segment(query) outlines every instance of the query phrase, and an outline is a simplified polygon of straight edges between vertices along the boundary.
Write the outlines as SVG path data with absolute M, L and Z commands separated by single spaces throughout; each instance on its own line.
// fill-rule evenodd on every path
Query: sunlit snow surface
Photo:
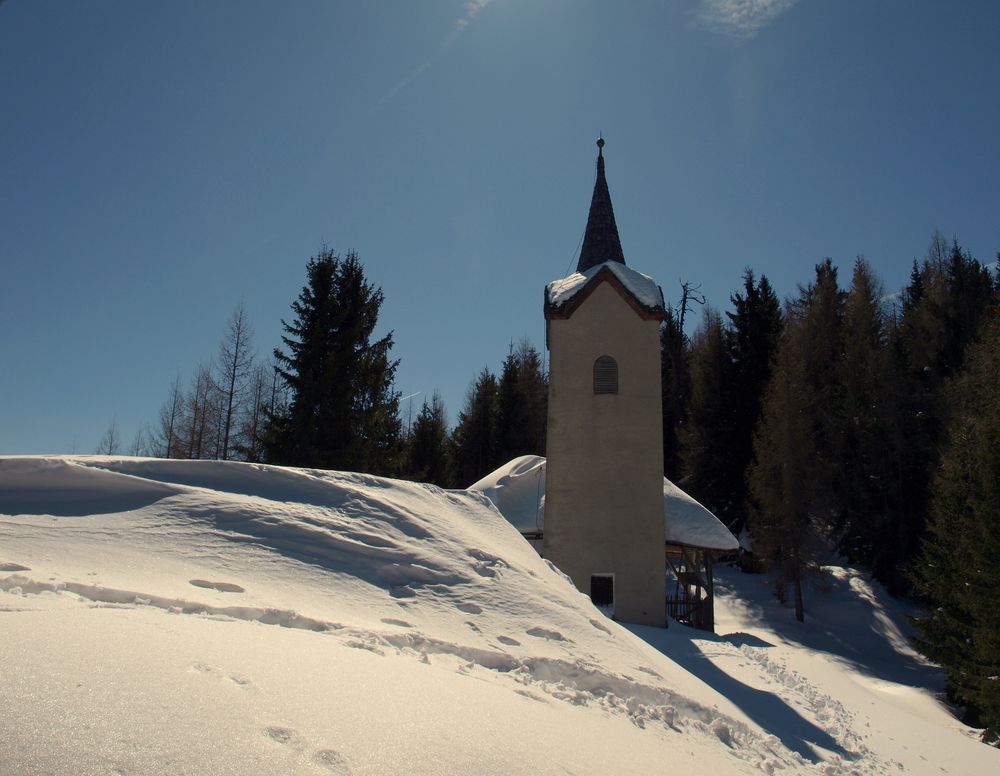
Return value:
M 0 459 L 0 774 L 13 774 L 572 773 L 576 774 L 805 772 L 845 774 L 1000 772 L 1000 753 L 983 746 L 922 688 L 941 680 L 907 648 L 895 605 L 853 571 L 832 568 L 826 575 L 829 590 L 810 594 L 816 617 L 799 627 L 784 609 L 772 604 L 762 578 L 728 573 L 720 580 L 719 637 L 682 629 L 626 628 L 604 618 L 530 547 L 482 495 L 358 475 L 227 463 L 79 457 Z

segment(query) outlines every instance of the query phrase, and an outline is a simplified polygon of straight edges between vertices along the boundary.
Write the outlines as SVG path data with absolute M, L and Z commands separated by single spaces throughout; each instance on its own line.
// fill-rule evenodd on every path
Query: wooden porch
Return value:
M 688 626 L 703 630 L 714 631 L 714 589 L 712 565 L 712 551 L 701 548 L 667 544 L 665 552 L 666 566 L 668 573 L 667 586 L 666 613 L 668 617 Z

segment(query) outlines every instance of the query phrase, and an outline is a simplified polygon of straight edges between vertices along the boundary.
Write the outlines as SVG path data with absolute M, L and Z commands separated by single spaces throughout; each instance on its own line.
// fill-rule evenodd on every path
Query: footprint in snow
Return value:
M 481 607 L 473 603 L 461 603 L 456 606 L 456 608 L 463 612 L 471 614 L 481 614 L 483 610 Z
M 351 772 L 347 759 L 338 751 L 331 749 L 321 749 L 314 752 L 311 757 L 313 763 L 333 773 L 348 776 Z M 277 744 L 302 752 L 307 749 L 308 742 L 293 729 L 281 726 L 269 726 L 263 730 L 264 735 Z
M 407 585 L 391 585 L 389 591 L 390 596 L 397 598 L 406 598 L 415 597 L 416 593 L 414 589 Z
M 9 572 L 30 571 L 30 568 L 16 563 L 0 563 L 0 572 Z
M 238 593 L 246 592 L 244 588 L 233 583 L 225 582 L 219 582 L 197 579 L 189 580 L 189 584 L 201 588 L 218 590 L 219 592 Z
M 473 548 L 468 550 L 468 554 L 476 561 L 473 565 L 474 571 L 481 576 L 489 578 L 497 576 L 501 570 L 507 567 L 506 563 L 503 559 L 478 549 Z
M 276 743 L 300 749 L 303 743 L 300 737 L 296 731 L 289 728 L 278 726 L 269 726 L 263 731 L 266 736 Z
M 400 627 L 409 628 L 414 627 L 409 623 L 403 620 L 394 618 L 381 618 L 381 622 L 385 624 L 392 625 Z
M 593 619 L 588 620 L 592 626 L 597 629 L 607 634 L 611 635 L 611 631 L 605 626 L 600 622 Z
M 512 638 L 505 635 L 501 635 L 497 637 L 498 641 L 506 645 L 513 646 L 519 646 L 522 644 L 515 639 Z
M 526 633 L 534 637 L 557 641 L 571 641 L 557 631 L 550 630 L 540 627 L 534 627 L 527 630 Z
M 237 674 L 225 674 L 221 669 L 199 662 L 191 664 L 190 669 L 193 671 L 211 676 L 217 679 L 228 681 L 242 688 L 248 689 L 252 688 L 253 683 L 248 679 Z
M 315 752 L 312 757 L 313 762 L 322 767 L 334 773 L 346 776 L 351 773 L 347 760 L 341 753 L 331 749 L 323 749 Z
M 380 656 L 385 656 L 385 652 L 374 640 L 356 639 L 351 639 L 345 642 L 344 642 L 347 647 L 364 650 Z

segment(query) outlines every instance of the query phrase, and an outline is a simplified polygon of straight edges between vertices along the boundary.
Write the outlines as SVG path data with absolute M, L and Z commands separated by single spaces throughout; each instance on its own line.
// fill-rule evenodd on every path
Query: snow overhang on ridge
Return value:
M 550 282 L 545 288 L 545 310 L 547 317 L 567 317 L 601 280 L 607 280 L 617 287 L 639 311 L 649 317 L 658 318 L 663 316 L 665 307 L 662 290 L 653 278 L 633 270 L 619 261 L 607 261 L 580 272 L 576 272 L 567 277 Z
M 668 479 L 664 477 L 664 503 L 666 538 L 668 544 L 673 544 L 720 551 L 737 551 L 740 547 L 739 540 L 731 532 L 712 512 Z

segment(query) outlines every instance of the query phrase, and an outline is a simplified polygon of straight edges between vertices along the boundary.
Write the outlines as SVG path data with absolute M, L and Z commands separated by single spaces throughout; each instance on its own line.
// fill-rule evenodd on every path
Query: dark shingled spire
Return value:
M 605 173 L 603 153 L 604 140 L 600 137 L 597 142 L 599 153 L 597 161 L 597 175 L 584 238 L 577 269 L 578 272 L 583 272 L 592 267 L 607 261 L 615 261 L 625 264 L 623 253 L 615 220 Z

